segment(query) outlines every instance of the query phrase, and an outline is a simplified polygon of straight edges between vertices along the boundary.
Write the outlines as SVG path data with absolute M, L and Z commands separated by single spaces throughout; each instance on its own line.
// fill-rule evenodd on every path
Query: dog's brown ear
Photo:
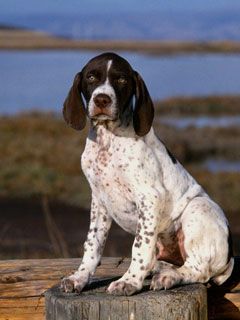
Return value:
M 81 72 L 75 76 L 72 87 L 71 88 L 65 101 L 63 107 L 63 115 L 64 119 L 68 125 L 77 130 L 81 130 L 85 127 L 86 123 L 86 114 L 85 112 L 83 100 L 81 94 Z
M 134 70 L 135 88 L 135 106 L 133 112 L 133 126 L 135 131 L 138 136 L 143 136 L 147 134 L 150 130 L 152 125 L 154 114 L 154 110 L 153 103 L 150 96 L 146 86 L 143 80 L 139 74 L 135 71 Z

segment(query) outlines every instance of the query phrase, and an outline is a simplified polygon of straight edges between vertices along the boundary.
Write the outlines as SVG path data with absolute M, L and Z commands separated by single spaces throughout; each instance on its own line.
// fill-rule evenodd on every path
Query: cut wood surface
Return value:
M 83 291 L 81 295 L 74 294 L 67 294 L 60 291 L 58 287 L 53 288 L 47 291 L 46 296 L 46 320 L 58 320 L 62 319 L 67 320 L 75 319 L 82 320 L 157 320 L 161 319 L 182 320 L 207 320 L 207 288 L 201 284 L 188 285 L 169 290 L 153 291 L 149 291 L 150 281 L 145 281 L 145 286 L 141 292 L 132 296 L 114 296 L 106 293 L 106 288 L 110 281 L 106 281 L 103 285 L 99 285 L 99 281 L 91 284 L 91 287 Z
M 9 319 L 17 320 L 44 319 L 44 306 L 45 300 L 44 295 L 45 291 L 54 285 L 58 284 L 61 278 L 75 271 L 79 265 L 81 259 L 43 259 L 39 260 L 16 260 L 0 261 L 0 320 L 5 320 Z M 240 285 L 238 284 L 230 293 L 222 294 L 215 292 L 209 292 L 208 297 L 209 319 L 240 319 Z M 97 269 L 95 276 L 98 279 L 121 276 L 128 268 L 130 260 L 126 258 L 103 258 L 101 264 Z M 236 273 L 240 274 L 240 257 L 237 256 L 235 265 Z

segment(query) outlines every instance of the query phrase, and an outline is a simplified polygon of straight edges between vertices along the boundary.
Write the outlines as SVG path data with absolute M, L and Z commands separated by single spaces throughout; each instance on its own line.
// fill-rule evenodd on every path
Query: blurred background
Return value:
M 235 254 L 240 254 L 240 34 L 240 2 L 236 0 L 226 0 L 194 2 L 190 0 L 147 0 L 114 0 L 76 0 L 62 1 L 0 0 L 0 236 L 0 259 L 63 257 L 77 257 L 83 254 L 83 244 L 89 224 L 90 190 L 80 168 L 80 158 L 87 132 L 77 132 L 65 126 L 61 113 L 62 105 L 76 73 L 94 56 L 104 51 L 114 51 L 124 56 L 143 77 L 155 104 L 156 114 L 154 126 L 157 133 L 176 157 L 204 187 L 213 199 L 222 206 L 229 220 L 233 236 Z M 104 254 L 110 256 L 130 256 L 133 238 L 114 224 Z

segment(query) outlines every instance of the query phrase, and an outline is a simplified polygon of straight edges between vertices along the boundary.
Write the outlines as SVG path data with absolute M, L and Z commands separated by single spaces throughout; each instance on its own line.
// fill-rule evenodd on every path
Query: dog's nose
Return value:
M 94 102 L 97 107 L 102 109 L 108 107 L 112 102 L 111 98 L 108 95 L 104 94 L 99 94 L 94 97 Z

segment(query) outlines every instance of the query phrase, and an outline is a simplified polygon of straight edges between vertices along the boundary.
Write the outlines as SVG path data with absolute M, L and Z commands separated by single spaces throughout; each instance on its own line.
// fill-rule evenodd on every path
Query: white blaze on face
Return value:
M 112 60 L 109 60 L 107 64 L 107 74 L 108 74 L 112 64 Z
M 88 108 L 89 110 L 89 114 L 90 116 L 94 114 L 94 106 L 95 108 L 94 98 L 99 94 L 105 94 L 109 96 L 111 98 L 112 102 L 110 106 L 108 107 L 111 115 L 114 116 L 116 111 L 116 103 L 117 101 L 115 91 L 111 84 L 110 84 L 108 75 L 109 73 L 109 71 L 112 65 L 112 60 L 110 60 L 107 62 L 106 69 L 106 78 L 105 82 L 95 89 L 92 94 L 91 99 L 90 99 Z

